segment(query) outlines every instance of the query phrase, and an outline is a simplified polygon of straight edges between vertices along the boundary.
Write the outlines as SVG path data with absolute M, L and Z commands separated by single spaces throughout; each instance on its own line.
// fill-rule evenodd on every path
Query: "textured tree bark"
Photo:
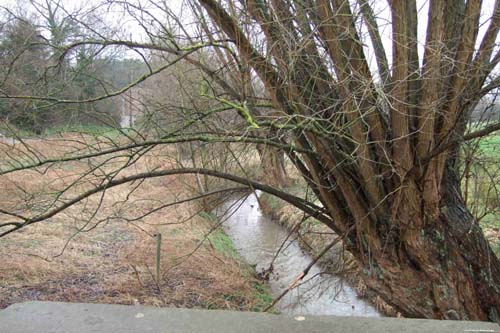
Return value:
M 250 1 L 247 8 L 263 32 L 267 48 L 265 53 L 254 42 L 247 26 L 229 14 L 219 2 L 212 0 L 198 0 L 217 27 L 235 42 L 235 48 L 260 79 L 276 110 L 282 111 L 282 117 L 298 126 L 288 139 L 295 145 L 315 151 L 314 155 L 292 155 L 291 159 L 321 202 L 323 211 L 329 217 L 327 225 L 344 237 L 346 245 L 364 269 L 364 278 L 368 286 L 405 316 L 449 319 L 498 320 L 500 311 L 500 262 L 492 251 L 479 226 L 468 211 L 461 194 L 456 165 L 457 143 L 465 137 L 466 117 L 481 95 L 481 87 L 492 70 L 500 61 L 500 52 L 493 53 L 495 39 L 500 30 L 500 0 L 496 1 L 487 32 L 476 52 L 481 11 L 481 0 L 456 1 L 449 5 L 437 0 L 430 1 L 424 58 L 419 67 L 417 31 L 418 23 L 416 0 L 390 1 L 393 48 L 390 74 L 369 1 L 359 1 L 375 51 L 383 85 L 380 90 L 364 54 L 362 39 L 349 3 L 344 1 L 311 0 L 301 1 L 297 25 L 289 24 L 290 8 L 285 1 Z M 314 36 L 322 43 L 309 43 L 311 26 L 317 32 Z M 322 57 L 328 58 L 328 66 L 314 66 L 323 62 Z M 270 158 L 270 167 L 278 164 Z M 322 92 L 329 89 L 333 92 L 327 95 Z
M 405 212 L 405 216 L 400 215 L 393 222 L 394 227 L 390 237 L 379 235 L 372 235 L 380 238 L 385 245 L 381 253 L 373 253 L 369 258 L 357 253 L 356 258 L 362 258 L 360 263 L 364 269 L 363 277 L 367 285 L 386 301 L 407 317 L 420 317 L 441 319 L 482 320 L 499 321 L 500 307 L 500 262 L 491 249 L 479 225 L 466 208 L 461 193 L 453 162 L 449 159 L 442 185 L 443 192 L 440 204 L 440 213 L 437 219 L 431 221 L 419 211 L 412 212 L 413 208 L 408 206 L 409 200 L 402 200 L 398 211 Z M 422 229 L 413 229 L 414 221 L 408 222 L 403 219 L 421 219 Z M 357 249 L 350 249 L 356 254 Z

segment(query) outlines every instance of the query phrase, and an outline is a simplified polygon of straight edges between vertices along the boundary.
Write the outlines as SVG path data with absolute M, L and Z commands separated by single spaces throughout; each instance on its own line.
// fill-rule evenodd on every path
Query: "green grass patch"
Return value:
M 255 270 L 247 263 L 244 260 L 238 252 L 231 238 L 226 234 L 222 228 L 216 229 L 207 237 L 216 252 L 226 257 L 242 263 L 243 273 L 250 278 L 255 278 Z M 255 291 L 256 302 L 251 309 L 251 311 L 258 312 L 262 312 L 266 307 L 272 303 L 273 299 L 268 286 L 264 283 L 257 280 L 252 283 Z M 200 211 L 198 215 L 209 222 L 213 225 L 218 222 L 216 214 Z M 225 295 L 226 300 L 231 301 L 235 301 L 235 299 L 242 296 L 237 294 L 231 294 Z M 208 308 L 217 308 L 215 307 L 209 306 Z M 271 313 L 278 313 L 275 311 L 271 311 Z
M 224 231 L 221 226 L 216 229 L 217 230 L 212 231 L 208 237 L 208 239 L 215 250 L 217 252 L 225 256 L 226 257 L 235 259 L 239 261 L 241 260 L 241 257 L 237 251 L 232 240 Z M 218 223 L 218 219 L 215 214 L 210 212 L 200 211 L 197 215 L 210 223 L 210 225 L 214 226 Z
M 500 153 L 500 135 L 491 135 L 489 136 L 484 138 L 480 140 L 479 149 L 481 154 L 484 154 L 485 157 L 490 158 L 495 160 L 493 161 L 499 163 Z
M 18 137 L 22 138 L 39 137 L 47 137 L 72 133 L 79 133 L 96 137 L 105 137 L 111 139 L 124 135 L 133 134 L 133 129 L 123 129 L 110 126 L 100 125 L 89 125 L 73 124 L 54 126 L 43 130 L 43 133 L 39 134 L 29 130 L 15 127 L 4 123 L 0 123 L 0 133 L 7 137 Z
M 272 303 L 274 299 L 270 293 L 269 287 L 266 285 L 260 282 L 255 282 L 254 284 L 254 288 L 256 292 L 257 303 L 251 308 L 251 311 L 257 312 L 261 312 L 265 309 Z M 270 313 L 278 313 L 275 309 Z
M 33 132 L 25 129 L 21 129 L 14 126 L 10 124 L 7 124 L 3 122 L 0 122 L 0 132 L 3 136 L 8 137 L 26 137 L 33 136 L 36 134 Z
M 48 136 L 59 135 L 69 133 L 79 133 L 97 137 L 117 138 L 121 135 L 125 135 L 131 131 L 130 129 L 122 129 L 114 127 L 101 125 L 65 125 L 63 126 L 58 126 L 50 128 L 45 130 L 43 134 L 44 136 Z
M 204 219 L 212 223 L 216 222 L 218 221 L 217 217 L 214 213 L 202 211 L 200 211 L 199 213 L 198 211 L 198 216 L 199 216 Z
M 208 237 L 209 240 L 215 250 L 219 253 L 226 257 L 235 259 L 240 260 L 241 258 L 235 247 L 233 242 L 229 236 L 223 231 L 223 230 L 219 229 L 212 232 Z

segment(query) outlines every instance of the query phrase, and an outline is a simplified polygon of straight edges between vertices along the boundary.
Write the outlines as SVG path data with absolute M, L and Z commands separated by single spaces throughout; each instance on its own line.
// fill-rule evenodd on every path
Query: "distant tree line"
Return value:
M 95 99 L 129 83 L 132 78 L 131 73 L 139 73 L 144 65 L 138 60 L 121 58 L 115 54 L 102 52 L 101 48 L 85 45 L 72 50 L 69 55 L 63 46 L 69 42 L 96 32 L 84 31 L 84 25 L 77 21 L 56 2 L 47 2 L 28 8 L 36 8 L 37 12 L 30 12 L 22 5 L 12 9 L 3 8 L 0 18 L 0 93 L 3 97 L 14 96 L 44 96 L 44 99 L 22 99 L 0 98 L 0 122 L 16 128 L 39 134 L 52 127 L 90 125 L 118 126 L 120 122 L 121 99 L 117 97 L 86 103 L 60 103 L 61 100 L 83 101 Z M 93 18 L 97 23 L 91 28 L 99 30 L 99 21 Z

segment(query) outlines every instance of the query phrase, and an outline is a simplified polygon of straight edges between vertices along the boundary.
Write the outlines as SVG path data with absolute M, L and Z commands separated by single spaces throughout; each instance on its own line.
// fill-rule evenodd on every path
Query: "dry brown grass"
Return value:
M 245 265 L 237 260 L 218 253 L 204 240 L 210 224 L 196 215 L 196 205 L 189 203 L 164 209 L 147 216 L 140 217 L 153 208 L 187 195 L 184 185 L 194 185 L 194 177 L 184 177 L 151 179 L 136 188 L 136 184 L 124 185 L 108 190 L 103 198 L 95 195 L 46 221 L 33 225 L 0 239 L 0 254 L 2 261 L 0 268 L 0 309 L 16 302 L 31 300 L 110 303 L 235 309 L 248 310 L 256 307 L 258 301 L 254 286 L 256 282 Z M 92 168 L 87 162 L 71 162 L 43 169 L 18 172 L 0 177 L 0 204 L 2 209 L 32 214 L 41 213 L 53 207 L 55 195 L 70 184 L 76 184 L 62 198 L 68 198 L 101 179 L 98 171 L 78 181 L 80 175 Z M 58 156 L 89 145 L 79 136 L 74 140 L 31 141 L 32 148 L 45 156 Z M 136 164 L 121 171 L 122 175 L 170 166 L 169 150 L 156 149 Z M 155 263 L 156 241 L 153 235 L 159 231 L 163 236 L 161 259 L 162 272 L 160 282 L 155 279 Z M 26 153 L 27 148 L 17 145 L 16 149 L 0 144 L 0 158 Z M 101 170 L 106 171 L 120 167 L 125 159 L 121 157 Z M 10 218 L 0 214 L 0 223 Z

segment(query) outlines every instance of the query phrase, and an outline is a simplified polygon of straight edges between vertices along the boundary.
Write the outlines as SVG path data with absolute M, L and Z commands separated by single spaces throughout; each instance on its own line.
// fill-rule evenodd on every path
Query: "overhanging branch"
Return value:
M 242 177 L 214 170 L 199 168 L 183 168 L 177 169 L 161 170 L 141 173 L 112 180 L 102 184 L 82 193 L 58 207 L 56 207 L 46 213 L 30 219 L 28 219 L 23 222 L 9 222 L 4 225 L 15 225 L 15 227 L 4 232 L 0 233 L 0 237 L 4 236 L 28 225 L 44 221 L 85 199 L 93 195 L 107 190 L 114 187 L 140 180 L 174 175 L 187 174 L 201 174 L 229 180 L 249 187 L 253 189 L 260 190 L 275 196 L 289 203 L 320 221 L 328 225 L 333 223 L 330 217 L 323 212 L 323 208 L 301 198 L 287 193 L 271 186 Z
M 133 149 L 140 148 L 150 147 L 158 145 L 167 144 L 190 142 L 196 141 L 210 143 L 220 143 L 224 142 L 229 143 L 245 143 L 262 144 L 271 146 L 289 151 L 293 151 L 306 154 L 315 155 L 314 151 L 303 149 L 290 145 L 283 144 L 266 138 L 245 136 L 224 134 L 223 136 L 202 134 L 195 135 L 186 135 L 170 137 L 162 139 L 139 142 L 126 145 L 98 151 L 91 153 L 65 157 L 40 160 L 36 163 L 31 164 L 3 171 L 0 172 L 0 176 L 14 172 L 24 170 L 40 167 L 48 164 L 82 160 L 111 154 Z

